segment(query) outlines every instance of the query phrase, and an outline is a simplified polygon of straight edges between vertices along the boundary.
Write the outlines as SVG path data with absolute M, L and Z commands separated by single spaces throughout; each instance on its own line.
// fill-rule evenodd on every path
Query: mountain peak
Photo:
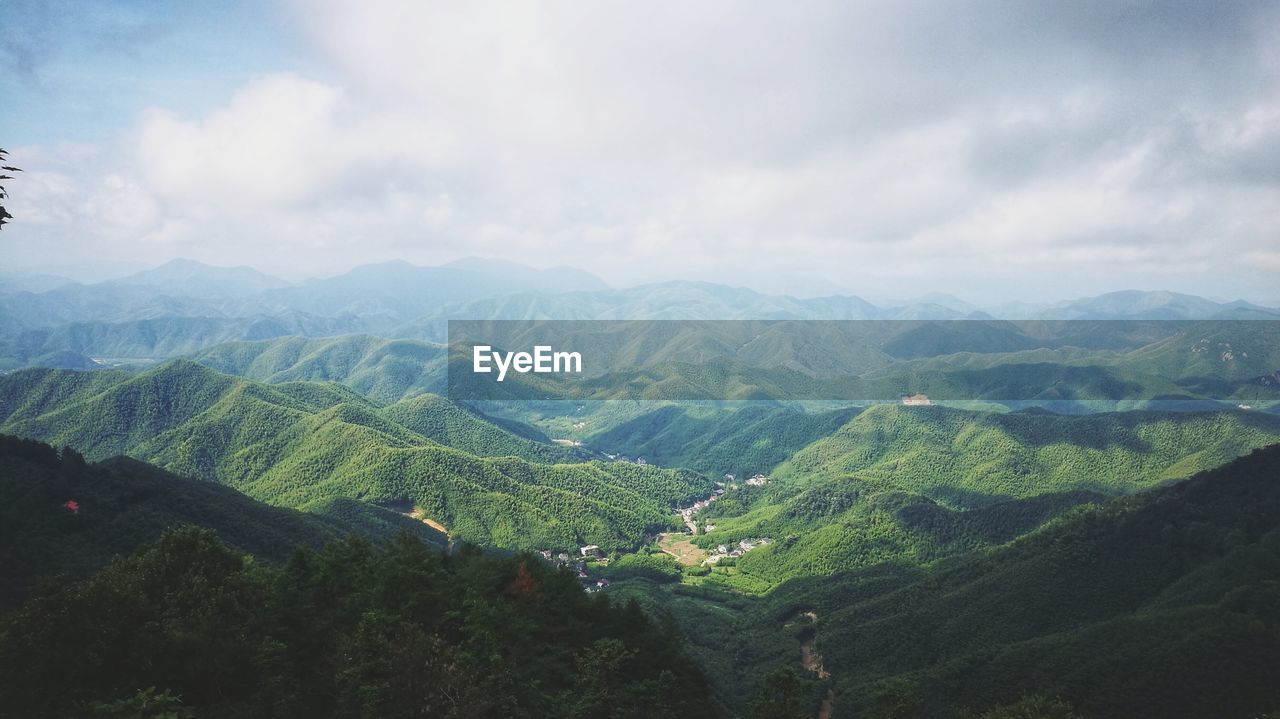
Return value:
M 157 267 L 102 284 L 152 287 L 168 295 L 225 299 L 248 296 L 270 289 L 286 286 L 288 282 L 244 265 L 231 267 L 216 266 L 185 258 L 175 258 Z

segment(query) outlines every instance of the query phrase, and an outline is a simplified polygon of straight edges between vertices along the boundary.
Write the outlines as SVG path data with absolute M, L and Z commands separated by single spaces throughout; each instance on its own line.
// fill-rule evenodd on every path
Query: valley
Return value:
M 0 417 L 0 431 L 81 448 L 91 461 L 124 453 L 180 474 L 222 483 L 274 504 L 313 511 L 345 498 L 380 504 L 411 502 L 462 540 L 515 549 L 572 548 L 588 542 L 612 549 L 634 545 L 649 528 L 673 525 L 668 507 L 709 487 L 710 482 L 692 472 L 599 461 L 567 463 L 574 451 L 518 436 L 442 400 L 433 412 L 428 397 L 411 400 L 413 406 L 379 406 L 336 384 L 287 383 L 269 386 L 223 375 L 191 362 L 176 361 L 139 374 L 95 374 L 88 377 L 63 370 L 31 370 L 0 377 L 0 395 L 6 398 L 6 410 Z
M 0 381 L 1 466 L 8 512 L 0 536 L 5 606 L 24 608 L 45 574 L 91 583 L 113 578 L 112 556 L 161 551 L 176 525 L 205 526 L 230 550 L 281 570 L 295 548 L 335 547 L 352 532 L 384 548 L 401 531 L 438 556 L 510 558 L 495 589 L 504 602 L 553 585 L 646 619 L 680 639 L 665 661 L 682 666 L 690 705 L 713 717 L 760 717 L 754 706 L 784 707 L 795 716 L 926 716 L 1003 716 L 1006 707 L 1062 704 L 1088 717 L 1141 715 L 1144 706 L 1107 676 L 1122 676 L 1169 716 L 1204 715 L 1194 690 L 1228 703 L 1235 717 L 1279 703 L 1252 667 L 1273 659 L 1275 618 L 1267 610 L 1277 553 L 1272 506 L 1280 417 L 1271 376 L 1280 365 L 1280 340 L 1269 326 L 1206 319 L 1206 312 L 1257 319 L 1261 309 L 1181 303 L 1200 312 L 1163 325 L 1117 311 L 1066 332 L 925 320 L 790 337 L 759 332 L 741 365 L 680 363 L 713 345 L 736 346 L 736 331 L 674 335 L 670 324 L 631 341 L 661 361 L 632 378 L 640 395 L 606 400 L 554 396 L 475 401 L 450 400 L 442 320 L 463 315 L 595 317 L 624 309 L 655 318 L 770 315 L 953 318 L 937 309 L 886 310 L 848 300 L 803 301 L 702 284 L 506 295 L 419 314 L 433 295 L 392 310 L 393 293 L 355 312 L 340 288 L 418 276 L 412 267 L 363 270 L 342 281 L 292 287 L 249 282 L 225 296 L 165 303 L 174 316 L 134 317 L 155 311 L 146 284 L 64 290 L 69 307 L 114 293 L 121 311 L 61 327 L 51 298 L 0 296 L 8 315 L 46 323 L 4 335 L 6 370 Z M 883 402 L 846 402 L 808 397 L 812 381 L 856 382 L 893 398 Z M 698 382 L 712 399 L 643 399 L 649 387 L 672 387 L 671 378 Z M 797 339 L 840 360 L 798 369 L 786 359 Z M 115 368 L 84 364 L 77 356 L 123 358 Z M 1124 663 L 1134 651 L 1151 658 L 1159 672 Z M 1066 671 L 1079 651 L 1096 658 Z M 1227 646 L 1237 659 L 1209 665 Z M 927 390 L 928 404 L 899 398 Z M 217 306 L 216 319 L 187 316 Z M 192 288 L 201 268 L 183 267 Z M 861 350 L 851 337 L 878 336 Z

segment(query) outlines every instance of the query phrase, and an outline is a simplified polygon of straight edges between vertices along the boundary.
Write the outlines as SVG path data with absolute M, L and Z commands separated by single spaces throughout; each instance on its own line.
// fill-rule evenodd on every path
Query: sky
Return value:
M 1280 306 L 1280 2 L 957 2 L 729 1 L 456 2 L 315 0 L 210 3 L 0 0 L 0 144 L 25 172 L 7 184 L 14 221 L 0 232 L 0 268 L 52 271 L 93 279 L 182 257 L 220 265 L 250 265 L 294 280 L 395 258 L 432 265 L 471 255 L 590 270 L 616 286 L 673 279 L 699 279 L 805 296 L 835 293 L 902 297 L 942 291 L 978 301 L 1064 299 L 1120 289 L 1165 289 Z

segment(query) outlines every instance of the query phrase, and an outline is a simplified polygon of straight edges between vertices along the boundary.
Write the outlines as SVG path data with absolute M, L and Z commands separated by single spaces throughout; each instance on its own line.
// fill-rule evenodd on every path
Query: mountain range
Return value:
M 889 560 L 827 576 L 791 578 L 758 599 L 705 586 L 633 584 L 618 587 L 618 594 L 643 600 L 650 611 L 678 624 L 691 642 L 690 651 L 703 662 L 717 694 L 740 697 L 759 681 L 786 688 L 797 716 L 816 716 L 820 705 L 835 716 L 970 717 L 1005 719 L 1013 717 L 1263 717 L 1280 705 L 1280 692 L 1268 674 L 1280 658 L 1280 524 L 1280 446 L 1273 445 L 1186 480 L 1129 497 L 1082 504 L 1013 541 L 923 561 Z M 946 528 L 929 513 L 882 495 L 882 505 L 914 529 L 934 533 Z M 773 667 L 804 664 L 803 678 Z M 873 551 L 881 541 L 871 535 L 862 545 Z
M 1280 661 L 1278 503 L 1280 352 L 1273 309 L 1167 293 L 1121 292 L 1068 302 L 1002 308 L 1003 315 L 939 293 L 882 307 L 852 296 L 799 299 L 709 283 L 674 282 L 615 289 L 582 272 L 473 260 L 432 268 L 385 262 L 331 278 L 292 284 L 251 270 L 179 262 L 110 282 L 86 286 L 50 278 L 0 277 L 0 675 L 0 717 L 97 715 L 246 716 L 269 704 L 281 715 L 413 715 L 425 697 L 457 715 L 604 716 L 619 713 L 729 717 L 891 716 L 972 718 L 1157 716 L 1256 718 L 1280 707 L 1270 668 Z M 470 318 L 645 320 L 596 338 L 620 359 L 582 381 L 604 394 L 625 384 L 654 401 L 548 399 L 547 384 L 511 382 L 510 401 L 449 399 L 446 321 Z M 827 383 L 893 400 L 889 403 L 839 402 L 812 390 Z M 939 407 L 910 393 L 983 400 Z M 782 328 L 772 320 L 871 320 Z M 717 400 L 671 399 L 694 388 Z
M 668 282 L 613 290 L 589 273 L 565 267 L 541 270 L 503 261 L 470 259 L 436 267 L 422 267 L 399 261 L 361 266 L 339 276 L 291 283 L 246 267 L 215 267 L 182 259 L 115 280 L 86 285 L 54 278 L 9 272 L 0 278 L 0 369 L 27 366 L 94 367 L 93 357 L 111 364 L 163 359 L 193 353 L 221 342 L 291 336 L 323 337 L 370 332 L 383 337 L 443 342 L 447 319 L 991 319 L 1278 319 L 1280 311 L 1240 301 L 1222 303 L 1177 293 L 1125 291 L 1053 304 L 980 308 L 953 297 L 932 294 L 900 305 L 877 306 L 853 295 L 803 299 L 704 282 Z
M 0 718 L 38 719 L 74 716 L 178 717 L 308 716 L 558 717 L 566 719 L 608 715 L 618 701 L 666 716 L 709 716 L 715 712 L 704 678 L 674 633 L 631 606 L 589 595 L 571 572 L 534 558 L 464 548 L 442 553 L 433 542 L 439 536 L 415 520 L 351 501 L 359 522 L 265 506 L 223 486 L 177 477 L 131 459 L 89 464 L 73 450 L 0 436 L 0 608 Z
M 317 511 L 348 498 L 420 514 L 465 540 L 507 548 L 568 550 L 589 543 L 610 549 L 636 546 L 647 532 L 674 524 L 665 508 L 709 491 L 709 480 L 691 472 L 588 459 L 569 448 L 516 435 L 467 410 L 426 397 L 407 401 L 413 404 L 382 407 L 337 384 L 291 382 L 270 386 L 225 375 L 183 359 L 137 374 L 117 371 L 88 373 L 35 369 L 0 376 L 0 431 L 76 448 L 92 461 L 125 454 L 182 475 L 223 483 L 273 504 Z

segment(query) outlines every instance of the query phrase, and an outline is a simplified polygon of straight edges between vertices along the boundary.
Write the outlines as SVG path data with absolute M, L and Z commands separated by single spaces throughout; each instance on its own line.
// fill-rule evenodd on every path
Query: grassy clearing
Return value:
M 699 566 L 706 557 L 706 551 L 693 544 L 690 535 L 682 533 L 664 533 L 659 536 L 658 546 L 661 550 L 675 558 L 678 563 L 685 566 Z

